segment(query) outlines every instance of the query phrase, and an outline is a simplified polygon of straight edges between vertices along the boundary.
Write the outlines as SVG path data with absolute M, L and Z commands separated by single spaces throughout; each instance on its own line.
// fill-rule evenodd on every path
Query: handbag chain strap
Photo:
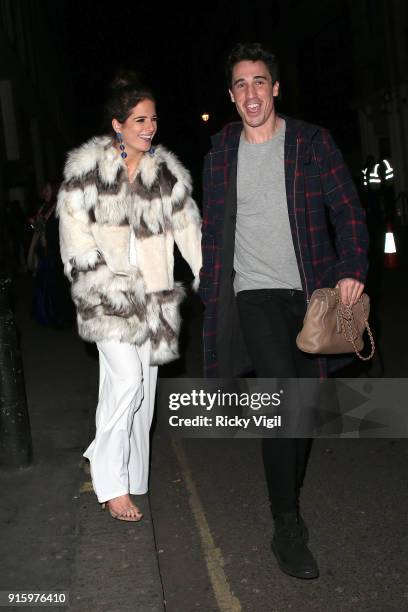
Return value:
M 369 355 L 365 357 L 359 351 L 356 346 L 355 339 L 356 331 L 357 327 L 355 323 L 352 307 L 347 305 L 342 304 L 339 296 L 339 292 L 336 292 L 336 298 L 338 311 L 342 332 L 346 340 L 351 343 L 358 358 L 364 361 L 368 361 L 373 357 L 375 350 L 375 344 L 372 332 L 369 324 L 367 315 L 365 311 L 364 304 L 361 296 L 358 301 L 361 306 L 363 313 L 365 325 L 369 338 L 371 346 L 371 350 Z M 342 316 L 344 312 L 346 316 Z

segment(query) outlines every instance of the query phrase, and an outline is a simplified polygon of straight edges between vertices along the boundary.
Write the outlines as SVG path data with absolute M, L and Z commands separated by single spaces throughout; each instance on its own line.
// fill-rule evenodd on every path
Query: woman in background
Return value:
M 36 214 L 34 222 L 34 231 L 29 249 L 27 260 L 28 267 L 33 273 L 35 279 L 32 308 L 33 317 L 42 325 L 50 327 L 63 327 L 72 323 L 72 311 L 66 279 L 64 277 L 63 268 L 59 251 L 59 242 L 58 221 L 55 214 L 58 184 L 47 182 L 42 191 L 42 203 Z

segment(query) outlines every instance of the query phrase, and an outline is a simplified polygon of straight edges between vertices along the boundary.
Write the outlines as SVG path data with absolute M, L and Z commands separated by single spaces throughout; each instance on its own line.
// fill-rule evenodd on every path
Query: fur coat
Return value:
M 189 173 L 172 153 L 160 145 L 143 155 L 133 182 L 129 183 L 126 165 L 114 147 L 110 136 L 95 137 L 69 153 L 64 172 L 64 181 L 59 192 L 57 210 L 60 222 L 60 243 L 65 272 L 72 284 L 71 293 L 76 306 L 79 335 L 87 341 L 118 341 L 140 345 L 150 338 L 152 346 L 151 364 L 162 364 L 178 357 L 179 305 L 185 291 L 173 280 L 174 240 L 194 275 L 196 289 L 201 265 L 201 219 L 196 205 L 191 196 L 192 187 Z

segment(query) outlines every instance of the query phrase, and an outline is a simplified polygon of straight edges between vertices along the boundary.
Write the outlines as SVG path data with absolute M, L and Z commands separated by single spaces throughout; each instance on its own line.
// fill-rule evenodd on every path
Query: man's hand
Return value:
M 364 284 L 354 279 L 350 278 L 343 278 L 338 282 L 336 286 L 340 288 L 340 294 L 342 303 L 350 306 L 354 305 L 362 294 L 364 289 Z

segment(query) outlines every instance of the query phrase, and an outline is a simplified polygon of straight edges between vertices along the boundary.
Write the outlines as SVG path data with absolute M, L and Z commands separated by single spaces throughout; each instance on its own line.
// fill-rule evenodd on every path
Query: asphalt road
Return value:
M 310 545 L 320 565 L 321 577 L 314 581 L 301 581 L 282 574 L 278 569 L 270 550 L 272 523 L 266 498 L 266 490 L 260 456 L 260 440 L 194 439 L 172 442 L 166 434 L 157 431 L 154 440 L 150 496 L 162 579 L 168 610 L 172 612 L 242 610 L 248 612 L 300 610 L 323 611 L 400 611 L 408 608 L 407 520 L 408 496 L 406 482 L 408 447 L 406 440 L 321 440 L 314 443 L 302 499 L 303 512 L 311 533 Z M 202 529 L 203 515 L 211 537 Z M 195 489 L 192 496 L 191 477 Z
M 399 612 L 408 608 L 407 512 L 408 504 L 407 477 L 408 440 L 404 439 L 322 439 L 314 442 L 302 497 L 302 511 L 310 529 L 310 545 L 320 565 L 321 577 L 314 581 L 301 581 L 282 574 L 278 569 L 270 549 L 273 527 L 268 505 L 258 440 L 228 439 L 171 439 L 160 421 L 154 433 L 150 495 L 162 581 L 168 610 L 174 612 L 237 610 L 248 612 L 302 610 L 329 612 L 350 610 Z M 406 377 L 408 369 L 408 334 L 406 324 L 406 267 L 384 272 L 377 308 L 380 334 L 377 338 L 381 360 L 354 374 L 367 376 Z M 171 373 L 162 368 L 162 376 L 173 375 L 199 377 L 201 372 L 199 337 L 201 322 L 201 309 L 194 299 L 186 308 L 189 323 L 184 331 L 185 360 Z

